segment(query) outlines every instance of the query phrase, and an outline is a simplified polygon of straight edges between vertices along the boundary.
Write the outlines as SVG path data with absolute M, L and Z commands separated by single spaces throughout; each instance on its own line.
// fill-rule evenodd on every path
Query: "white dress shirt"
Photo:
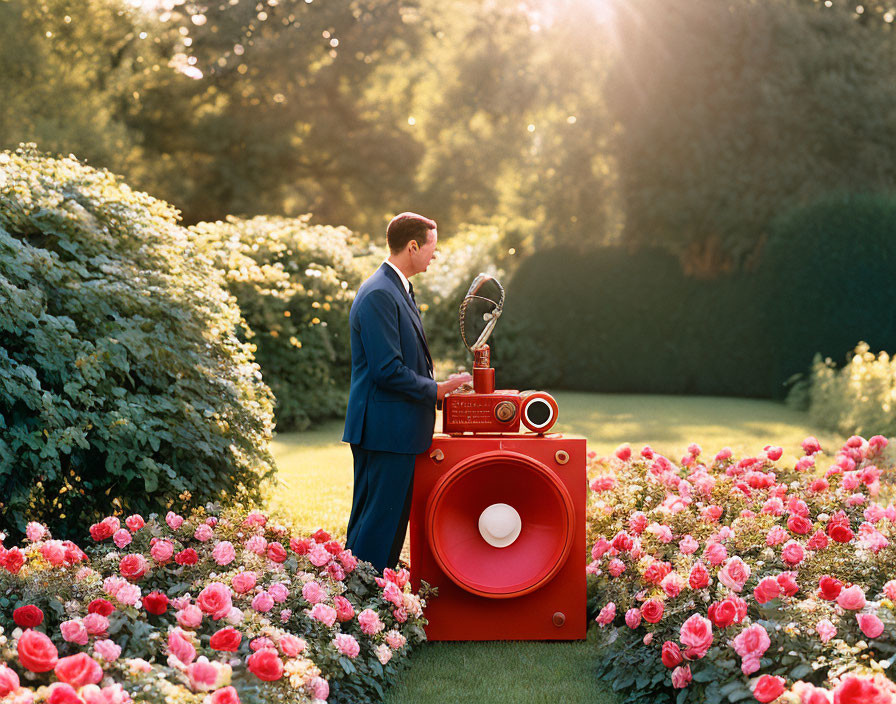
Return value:
M 400 269 L 389 260 L 388 259 L 384 261 L 397 273 L 406 291 L 409 292 L 410 288 L 410 284 L 407 278 Z

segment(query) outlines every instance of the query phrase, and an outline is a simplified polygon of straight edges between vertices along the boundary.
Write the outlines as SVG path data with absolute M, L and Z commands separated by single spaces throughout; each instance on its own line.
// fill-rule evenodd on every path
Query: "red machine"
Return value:
M 427 602 L 427 637 L 431 640 L 582 639 L 586 632 L 585 533 L 586 454 L 585 439 L 546 433 L 558 418 L 555 399 L 542 392 L 495 391 L 494 370 L 489 365 L 489 350 L 483 339 L 493 326 L 493 322 L 474 347 L 474 389 L 447 395 L 443 409 L 443 434 L 436 435 L 428 452 L 417 457 L 410 521 L 412 583 L 418 589 L 422 580 L 438 589 L 438 595 Z M 521 421 L 531 432 L 518 433 Z

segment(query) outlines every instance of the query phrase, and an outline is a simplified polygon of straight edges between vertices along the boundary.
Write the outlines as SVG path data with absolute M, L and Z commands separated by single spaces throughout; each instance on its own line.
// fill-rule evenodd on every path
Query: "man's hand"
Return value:
M 472 376 L 468 373 L 464 373 L 460 374 L 453 374 L 445 381 L 437 383 L 437 400 L 442 400 L 446 394 L 454 391 L 464 384 L 469 384 L 472 380 Z

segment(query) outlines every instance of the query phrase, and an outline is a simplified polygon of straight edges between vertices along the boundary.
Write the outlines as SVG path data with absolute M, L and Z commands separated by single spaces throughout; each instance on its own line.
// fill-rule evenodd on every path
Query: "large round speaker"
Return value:
M 574 540 L 574 508 L 569 492 L 556 473 L 539 461 L 520 453 L 498 450 L 470 456 L 442 477 L 431 493 L 426 508 L 426 535 L 432 554 L 442 571 L 458 586 L 470 593 L 496 599 L 517 597 L 533 592 L 548 583 L 565 564 Z M 482 530 L 491 520 L 498 533 L 495 539 L 489 540 Z
M 548 393 L 538 391 L 534 392 L 524 392 L 521 396 L 521 421 L 528 429 L 540 434 L 546 433 L 556 422 L 558 414 L 558 406 L 554 398 Z

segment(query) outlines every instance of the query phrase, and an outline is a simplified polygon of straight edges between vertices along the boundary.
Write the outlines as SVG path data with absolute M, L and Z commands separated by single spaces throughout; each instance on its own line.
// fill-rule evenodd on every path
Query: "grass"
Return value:
M 785 459 L 800 455 L 799 443 L 810 433 L 817 436 L 826 450 L 834 450 L 845 438 L 811 428 L 807 415 L 774 402 L 745 399 L 598 394 L 563 392 L 554 394 L 561 411 L 555 431 L 588 437 L 590 449 L 606 455 L 621 443 L 629 442 L 635 450 L 646 444 L 676 460 L 691 442 L 698 442 L 708 454 L 729 445 L 737 454 L 756 453 L 769 443 L 784 447 Z M 596 648 L 588 641 L 577 643 L 429 643 L 412 655 L 411 667 L 389 693 L 387 704 L 449 704 L 459 702 L 522 704 L 563 701 L 572 704 L 616 704 L 623 700 L 597 682 L 593 675 Z M 279 484 L 270 491 L 270 508 L 289 516 L 296 524 L 310 530 L 320 527 L 343 537 L 351 503 L 352 459 L 349 447 L 341 443 L 342 425 L 338 420 L 306 433 L 283 433 L 276 438 L 272 447 L 279 470 Z

